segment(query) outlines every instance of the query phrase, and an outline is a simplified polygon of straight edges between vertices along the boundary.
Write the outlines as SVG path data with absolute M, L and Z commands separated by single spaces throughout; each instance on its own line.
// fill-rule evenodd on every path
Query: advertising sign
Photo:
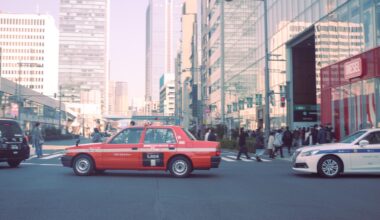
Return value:
M 350 79 L 362 76 L 363 72 L 362 65 L 362 60 L 361 58 L 357 58 L 352 60 L 351 60 L 345 63 L 344 66 L 344 78 L 348 80 L 350 80 Z

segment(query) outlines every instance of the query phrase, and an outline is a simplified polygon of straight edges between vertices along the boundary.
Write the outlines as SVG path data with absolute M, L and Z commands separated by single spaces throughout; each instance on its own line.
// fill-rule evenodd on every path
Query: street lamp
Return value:
M 267 144 L 269 136 L 270 130 L 270 108 L 269 101 L 270 97 L 269 68 L 269 52 L 268 31 L 268 26 L 267 5 L 267 0 L 253 0 L 256 1 L 262 1 L 264 4 L 264 34 L 265 56 L 265 107 L 265 144 Z M 221 23 L 223 24 L 222 29 L 222 34 L 224 35 L 224 10 L 223 8 L 222 15 L 222 19 L 223 21 Z M 226 0 L 224 1 L 230 2 L 233 0 Z M 224 57 L 224 50 L 222 50 L 222 54 Z M 224 76 L 224 71 L 222 73 Z M 224 41 L 224 37 L 223 35 L 223 39 Z M 224 63 L 222 63 L 223 67 Z M 223 80 L 224 82 L 224 77 Z

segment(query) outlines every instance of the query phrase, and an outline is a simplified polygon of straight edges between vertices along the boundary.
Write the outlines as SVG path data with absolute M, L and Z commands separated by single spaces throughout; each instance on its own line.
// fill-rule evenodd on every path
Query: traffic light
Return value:
M 281 96 L 281 105 L 279 106 L 284 107 L 285 107 L 286 103 L 286 97 L 285 96 Z

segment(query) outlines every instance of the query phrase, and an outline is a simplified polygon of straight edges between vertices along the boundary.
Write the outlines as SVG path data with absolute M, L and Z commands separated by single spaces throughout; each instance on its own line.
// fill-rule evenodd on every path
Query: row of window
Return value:
M 2 48 L 2 52 L 3 54 L 6 53 L 44 53 L 44 50 L 42 49 L 15 49 L 11 48 L 11 49 L 6 48 Z
M 44 39 L 44 36 L 42 35 L 14 35 L 16 34 L 11 35 L 3 34 L 5 35 L 0 35 L 0 39 Z
M 45 20 L 41 19 L 29 19 L 11 18 L 0 18 L 0 24 L 18 25 L 45 25 Z
M 0 32 L 20 32 L 24 33 L 31 32 L 44 32 L 46 31 L 42 28 L 15 28 L 11 27 L 13 28 L 5 27 L 0 27 Z
M 44 43 L 42 42 L 0 42 L 0 46 L 33 46 L 37 47 L 39 46 L 43 47 L 44 45 Z
M 18 74 L 25 75 L 29 74 L 34 75 L 42 75 L 43 73 L 43 71 L 27 71 L 11 70 L 3 70 L 2 69 L 1 74 Z
M 4 60 L 38 60 L 43 61 L 44 59 L 44 57 L 40 56 L 2 56 L 1 59 Z
M 14 63 L 3 63 L 5 62 L 1 63 L 1 67 L 19 67 L 20 64 L 18 62 Z M 33 63 L 32 67 L 34 68 L 38 67 L 42 67 L 45 65 L 41 64 L 37 64 L 36 62 L 35 66 Z
M 315 37 L 317 39 L 329 39 L 333 38 L 348 39 L 364 39 L 364 35 L 351 35 L 343 34 L 343 33 L 338 35 L 336 34 L 319 34 L 321 35 L 316 34 Z

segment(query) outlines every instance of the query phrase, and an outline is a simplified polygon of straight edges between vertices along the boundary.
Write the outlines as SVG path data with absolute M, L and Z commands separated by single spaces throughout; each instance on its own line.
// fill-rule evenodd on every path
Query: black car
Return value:
M 17 121 L 12 120 L 8 119 L 0 119 L 0 162 L 7 162 L 10 167 L 17 167 L 24 160 L 29 158 L 30 154 L 30 149 L 27 138 L 24 135 L 20 126 Z

